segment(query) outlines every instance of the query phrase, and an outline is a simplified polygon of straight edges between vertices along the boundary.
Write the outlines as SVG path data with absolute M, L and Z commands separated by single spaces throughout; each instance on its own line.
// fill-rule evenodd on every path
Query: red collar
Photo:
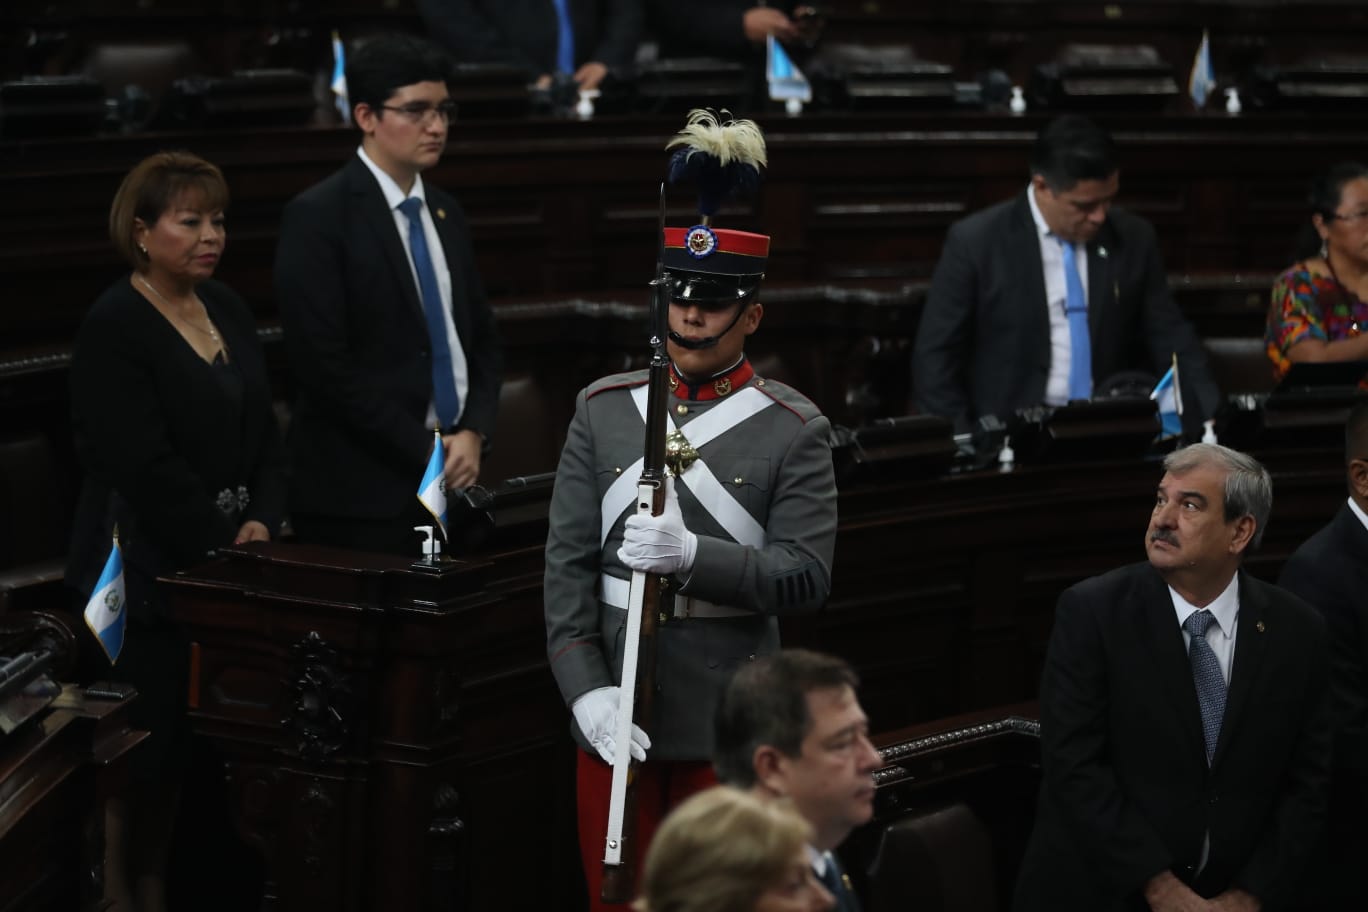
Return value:
M 723 398 L 747 384 L 754 376 L 755 372 L 748 360 L 743 358 L 739 364 L 729 371 L 706 380 L 691 384 L 678 374 L 673 364 L 671 364 L 669 377 L 671 389 L 676 398 L 698 401 L 709 401 Z

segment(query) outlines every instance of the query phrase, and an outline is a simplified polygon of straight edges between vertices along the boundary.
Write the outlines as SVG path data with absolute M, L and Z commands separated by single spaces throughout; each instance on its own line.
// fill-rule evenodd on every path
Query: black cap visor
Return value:
M 668 270 L 672 303 L 695 305 L 702 309 L 717 311 L 724 310 L 752 296 L 759 287 L 764 274 L 744 275 L 740 276 Z

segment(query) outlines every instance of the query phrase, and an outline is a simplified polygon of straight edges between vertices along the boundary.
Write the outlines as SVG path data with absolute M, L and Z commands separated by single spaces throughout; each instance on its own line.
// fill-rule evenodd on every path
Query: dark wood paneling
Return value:
M 934 266 L 945 232 L 955 219 L 1024 188 L 1030 142 L 1043 117 L 907 116 L 768 120 L 772 168 L 758 199 L 721 217 L 724 224 L 773 233 L 769 278 L 775 282 L 845 281 L 875 277 L 925 281 Z M 104 235 L 108 206 L 121 177 L 132 164 L 158 148 L 187 148 L 222 165 L 232 189 L 228 248 L 220 276 L 244 295 L 264 321 L 276 313 L 271 275 L 279 213 L 289 198 L 335 169 L 354 149 L 355 133 L 319 128 L 0 143 L 0 285 L 0 337 L 6 350 L 67 345 L 89 302 L 124 270 Z M 654 265 L 655 189 L 664 167 L 663 140 L 678 124 L 674 120 L 638 119 L 580 123 L 557 121 L 455 125 L 448 153 L 430 179 L 456 192 L 471 218 L 480 273 L 495 301 L 518 296 L 551 296 L 644 287 Z M 1122 202 L 1156 222 L 1167 268 L 1200 284 L 1213 274 L 1268 277 L 1289 263 L 1293 238 L 1305 219 L 1300 187 L 1331 162 L 1361 154 L 1368 132 L 1357 119 L 1330 121 L 1290 117 L 1204 118 L 1106 117 L 1122 149 Z M 671 221 L 691 221 L 688 198 L 673 199 Z

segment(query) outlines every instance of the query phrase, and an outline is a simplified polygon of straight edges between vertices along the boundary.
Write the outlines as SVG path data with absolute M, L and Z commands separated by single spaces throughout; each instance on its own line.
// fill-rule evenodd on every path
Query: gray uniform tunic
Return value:
M 779 649 L 777 615 L 818 611 L 828 597 L 837 517 L 829 422 L 808 399 L 781 383 L 753 377 L 722 399 L 709 400 L 670 399 L 670 416 L 687 437 L 689 423 L 752 386 L 774 401 L 698 448 L 702 459 L 719 482 L 765 530 L 765 543 L 760 548 L 737 543 L 685 485 L 675 482 L 685 523 L 699 538 L 694 567 L 681 583 L 680 594 L 748 612 L 738 617 L 672 619 L 659 628 L 653 719 L 644 727 L 652 741 L 651 758 L 666 760 L 709 760 L 713 748 L 712 717 L 719 692 L 738 663 Z M 550 664 L 566 704 L 591 689 L 620 683 L 626 611 L 599 600 L 599 574 L 627 579 L 632 573 L 617 557 L 627 512 L 620 514 L 602 544 L 600 509 L 606 491 L 642 455 L 644 423 L 631 391 L 646 384 L 645 371 L 605 377 L 581 392 L 558 468 L 550 512 L 544 592 Z M 577 743 L 588 746 L 572 722 Z

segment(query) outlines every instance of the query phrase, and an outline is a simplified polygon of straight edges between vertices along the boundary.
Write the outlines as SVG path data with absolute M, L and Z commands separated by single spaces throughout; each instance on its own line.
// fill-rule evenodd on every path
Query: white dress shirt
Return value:
M 1358 505 L 1351 496 L 1347 501 L 1349 507 L 1361 523 L 1368 529 L 1368 515 Z
M 1238 572 L 1223 591 L 1215 600 L 1205 607 L 1214 617 L 1215 623 L 1208 627 L 1205 637 L 1216 657 L 1227 687 L 1230 683 L 1239 610 L 1238 589 Z M 1186 601 L 1170 586 L 1170 594 L 1180 628 L 1190 615 L 1199 609 Z M 1185 650 L 1190 647 L 1191 637 L 1184 629 L 1182 633 Z
M 406 196 L 396 182 L 371 159 L 362 148 L 358 147 L 358 155 L 375 177 L 392 212 L 397 230 L 405 251 L 421 304 L 421 287 L 413 261 L 410 239 L 410 220 L 399 208 L 408 196 L 423 199 L 420 215 L 428 248 L 438 283 L 456 390 L 459 397 L 460 407 L 454 423 L 459 423 L 460 415 L 464 412 L 469 388 L 468 363 L 452 318 L 453 297 L 452 282 L 443 246 L 427 204 L 421 175 L 416 176 L 411 192 Z M 427 423 L 431 429 L 438 426 L 434 405 L 429 403 Z

